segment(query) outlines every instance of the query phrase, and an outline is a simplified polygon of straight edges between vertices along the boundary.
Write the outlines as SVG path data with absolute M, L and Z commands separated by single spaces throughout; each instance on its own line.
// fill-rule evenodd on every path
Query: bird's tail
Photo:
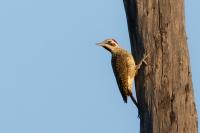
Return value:
M 138 110 L 138 118 L 140 118 L 141 114 L 137 101 L 135 99 L 132 94 L 130 96 L 133 102 L 136 106 Z
M 133 102 L 136 106 L 139 110 L 138 104 L 136 100 L 132 94 L 130 96 Z

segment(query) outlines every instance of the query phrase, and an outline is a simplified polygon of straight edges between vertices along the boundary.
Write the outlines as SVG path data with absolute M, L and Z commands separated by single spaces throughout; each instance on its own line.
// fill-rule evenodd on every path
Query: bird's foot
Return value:
M 141 59 L 139 63 L 136 67 L 136 70 L 139 70 L 143 62 L 146 66 L 147 64 L 146 59 L 149 55 L 150 54 L 145 54 L 143 58 Z
M 141 61 L 146 65 L 147 65 L 146 58 L 150 55 L 148 54 L 146 55 L 145 55 Z

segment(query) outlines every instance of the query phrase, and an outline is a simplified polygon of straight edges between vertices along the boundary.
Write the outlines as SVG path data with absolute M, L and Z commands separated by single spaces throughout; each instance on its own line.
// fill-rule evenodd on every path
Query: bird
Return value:
M 112 38 L 108 38 L 110 39 L 105 39 L 105 40 L 96 44 L 104 48 L 112 54 L 111 62 L 113 70 L 118 86 L 120 92 L 124 102 L 127 103 L 127 98 L 130 97 L 135 105 L 138 109 L 139 110 L 138 102 L 136 100 L 133 95 L 132 89 L 133 83 L 133 81 L 140 68 L 142 64 L 143 63 L 147 64 L 145 60 L 147 56 L 144 56 L 140 62 L 136 65 L 135 61 L 131 53 L 130 53 L 126 50 L 120 47 L 120 46 L 116 40 Z

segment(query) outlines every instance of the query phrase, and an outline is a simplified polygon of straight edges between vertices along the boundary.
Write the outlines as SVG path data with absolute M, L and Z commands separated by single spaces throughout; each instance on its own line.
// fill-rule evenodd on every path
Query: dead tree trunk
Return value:
M 144 53 L 149 54 L 149 58 L 147 59 L 148 65 L 141 69 L 135 79 L 136 91 L 137 98 L 140 108 L 141 113 L 140 128 L 140 133 L 197 133 L 197 114 L 194 99 L 189 58 L 185 29 L 184 6 L 184 0 L 123 0 L 125 8 L 127 19 L 132 52 L 137 62 L 141 59 Z

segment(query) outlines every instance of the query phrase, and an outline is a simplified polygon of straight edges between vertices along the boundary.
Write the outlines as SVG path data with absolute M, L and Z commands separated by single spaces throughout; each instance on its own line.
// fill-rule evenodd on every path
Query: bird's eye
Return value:
M 115 47 L 116 45 L 116 43 L 112 41 L 109 42 L 110 45 Z

